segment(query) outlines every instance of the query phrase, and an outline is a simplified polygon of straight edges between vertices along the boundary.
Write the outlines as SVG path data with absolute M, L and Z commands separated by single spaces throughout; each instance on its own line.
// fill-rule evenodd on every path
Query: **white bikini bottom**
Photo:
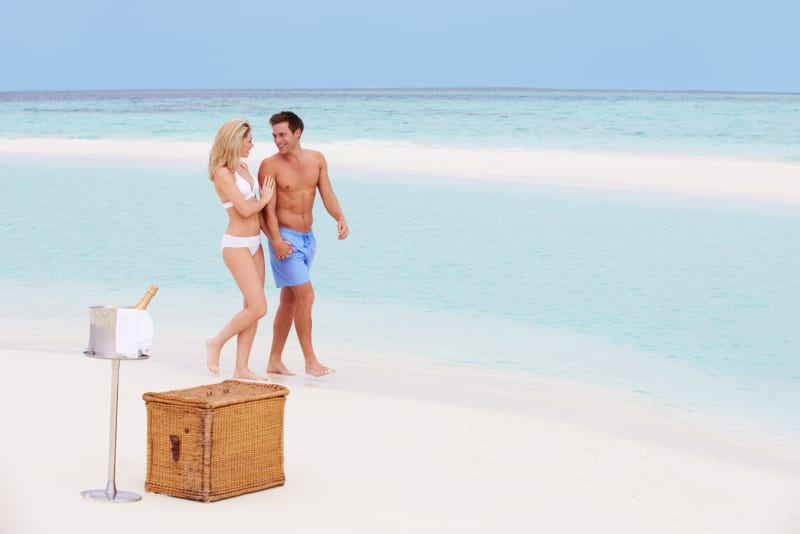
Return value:
M 261 245 L 260 235 L 242 237 L 238 236 L 232 236 L 227 234 L 223 234 L 221 242 L 221 248 L 249 248 L 251 255 L 255 255 Z

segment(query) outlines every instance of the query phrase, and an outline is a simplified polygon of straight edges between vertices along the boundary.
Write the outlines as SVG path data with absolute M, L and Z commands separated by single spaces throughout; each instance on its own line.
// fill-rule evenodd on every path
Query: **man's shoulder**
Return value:
M 322 152 L 317 150 L 309 149 L 304 149 L 304 153 L 307 161 L 316 166 L 321 166 L 325 164 L 325 158 Z
M 310 149 L 304 149 L 305 152 L 310 154 L 312 157 L 316 158 L 320 158 L 324 159 L 324 156 L 322 152 L 318 150 Z
M 278 161 L 280 156 L 278 152 L 267 157 L 262 160 L 261 165 L 268 164 L 272 164 Z
M 279 154 L 274 154 L 267 157 L 262 160 L 259 166 L 259 170 L 262 171 L 277 168 L 280 163 Z

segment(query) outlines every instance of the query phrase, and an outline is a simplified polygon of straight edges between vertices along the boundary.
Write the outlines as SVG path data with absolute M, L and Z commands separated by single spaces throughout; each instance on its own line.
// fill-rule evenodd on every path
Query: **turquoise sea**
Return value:
M 379 353 L 412 354 L 464 364 L 526 372 L 623 389 L 683 411 L 752 422 L 783 434 L 800 433 L 800 231 L 800 208 L 751 202 L 409 177 L 400 170 L 389 177 L 350 172 L 331 176 L 353 232 L 347 241 L 336 242 L 334 225 L 319 205 L 315 227 L 320 246 L 313 273 L 317 296 L 315 327 L 318 353 L 332 346 Z M 210 142 L 219 124 L 232 117 L 249 117 L 263 143 L 269 143 L 268 115 L 283 109 L 295 109 L 306 121 L 305 144 L 339 142 L 466 147 L 479 151 L 499 148 L 593 150 L 800 162 L 800 94 L 683 93 L 441 89 L 409 90 L 0 93 L 0 138 L 139 139 Z M 4 295 L 0 318 L 72 315 L 83 318 L 90 304 L 134 302 L 151 282 L 162 287 L 152 311 L 158 332 L 159 313 L 218 328 L 237 304 L 235 288 L 219 257 L 218 242 L 226 221 L 203 168 L 174 163 L 36 159 L 7 156 L 0 159 L 3 200 L 0 249 L 0 290 Z M 271 320 L 277 292 L 268 284 Z M 268 341 L 269 327 L 258 333 Z

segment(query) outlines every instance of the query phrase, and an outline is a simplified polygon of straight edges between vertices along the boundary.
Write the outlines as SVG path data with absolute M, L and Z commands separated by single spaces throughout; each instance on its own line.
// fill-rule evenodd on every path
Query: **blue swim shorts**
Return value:
M 313 232 L 299 232 L 291 229 L 280 227 L 279 231 L 281 236 L 292 245 L 293 251 L 287 259 L 277 259 L 272 244 L 268 245 L 271 267 L 275 281 L 276 287 L 295 286 L 303 284 L 310 280 L 310 269 L 316 250 L 316 240 Z

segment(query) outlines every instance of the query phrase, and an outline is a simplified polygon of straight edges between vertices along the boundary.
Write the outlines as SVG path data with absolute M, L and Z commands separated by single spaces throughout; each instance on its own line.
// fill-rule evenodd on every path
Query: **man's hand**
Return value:
M 349 234 L 349 228 L 346 220 L 343 218 L 337 222 L 338 238 L 340 240 L 346 239 Z
M 290 242 L 283 240 L 272 244 L 277 259 L 284 259 L 288 258 L 293 251 L 293 248 Z

